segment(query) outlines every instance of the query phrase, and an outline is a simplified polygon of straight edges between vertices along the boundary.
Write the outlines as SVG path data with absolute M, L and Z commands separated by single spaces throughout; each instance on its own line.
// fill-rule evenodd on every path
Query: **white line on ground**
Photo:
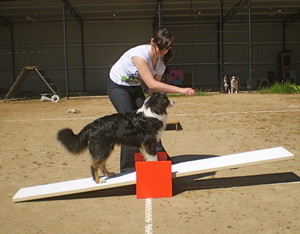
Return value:
M 176 116 L 192 116 L 207 115 L 224 115 L 241 114 L 252 114 L 269 113 L 281 113 L 296 112 L 300 112 L 300 110 L 280 110 L 274 111 L 276 110 L 272 110 L 268 111 L 257 111 L 239 112 L 217 112 L 213 113 L 205 112 L 198 114 L 173 114 Z
M 152 225 L 152 198 L 146 198 L 145 201 L 145 234 L 152 234 L 152 228 L 153 230 Z
M 80 120 L 93 120 L 99 118 L 99 116 L 94 116 L 96 117 L 85 117 L 69 118 L 49 118 L 33 119 L 13 119 L 1 120 L 4 122 L 20 122 L 43 121 L 63 121 Z
M 209 112 L 205 112 L 198 114 L 192 114 L 194 113 L 188 114 L 190 113 L 182 114 L 170 114 L 170 116 L 191 116 L 210 115 L 224 115 L 243 114 L 255 114 L 274 113 L 283 113 L 296 112 L 300 112 L 300 110 L 268 110 L 262 111 L 264 110 L 260 111 L 256 111 L 240 112 L 214 112 L 216 113 Z M 60 118 L 49 118 L 29 119 L 0 119 L 0 122 L 23 122 L 42 121 L 69 121 L 76 120 L 74 121 L 83 120 L 94 120 L 100 117 L 101 116 L 96 116 L 92 117 L 88 117 Z

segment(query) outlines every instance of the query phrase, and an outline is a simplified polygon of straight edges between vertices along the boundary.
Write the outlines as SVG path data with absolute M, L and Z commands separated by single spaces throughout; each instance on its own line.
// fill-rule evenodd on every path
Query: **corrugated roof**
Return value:
M 102 21 L 125 20 L 147 20 L 154 21 L 157 15 L 159 3 L 161 2 L 163 21 L 166 24 L 199 23 L 218 23 L 220 16 L 220 12 L 221 0 L 132 0 L 128 1 L 118 0 L 68 0 L 67 2 L 78 16 L 84 20 L 97 20 Z M 63 0 L 12 0 L 10 1 L 0 1 L 0 14 L 2 25 L 6 22 L 20 23 L 23 22 L 36 22 L 59 21 L 63 20 Z M 251 13 L 253 22 L 281 22 L 287 20 L 298 20 L 300 12 L 300 0 L 251 0 Z M 231 10 L 235 15 L 234 20 L 242 21 L 246 20 L 246 8 L 247 0 L 223 0 L 224 10 L 224 16 Z M 235 14 L 233 10 L 243 4 L 243 8 Z M 73 16 L 67 13 L 69 20 Z M 234 5 L 239 3 L 241 5 Z

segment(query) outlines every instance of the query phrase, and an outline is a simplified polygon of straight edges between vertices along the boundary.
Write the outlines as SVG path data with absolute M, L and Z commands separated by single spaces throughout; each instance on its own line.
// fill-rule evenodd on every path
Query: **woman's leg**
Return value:
M 121 86 L 115 83 L 109 79 L 108 89 L 108 93 L 110 100 L 117 111 L 118 113 L 122 113 L 131 112 L 137 109 L 136 105 L 131 96 L 130 91 L 130 87 L 125 86 Z
M 143 104 L 145 97 L 143 92 L 140 87 L 133 87 L 121 86 L 116 84 L 109 79 L 108 90 L 109 97 L 111 101 L 118 113 L 132 112 L 140 108 Z M 120 163 L 120 171 L 123 172 L 134 170 L 134 154 L 140 151 L 139 149 L 132 147 L 121 146 Z

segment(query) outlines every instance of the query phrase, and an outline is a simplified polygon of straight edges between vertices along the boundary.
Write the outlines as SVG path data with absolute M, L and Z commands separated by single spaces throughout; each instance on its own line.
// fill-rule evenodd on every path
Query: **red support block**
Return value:
M 135 163 L 136 169 L 136 194 L 138 199 L 145 198 L 155 198 L 168 197 L 172 197 L 172 173 L 171 169 L 172 163 L 171 161 L 166 161 L 167 157 L 167 152 L 157 152 L 158 157 L 159 161 L 154 161 L 148 162 L 144 161 L 142 156 L 139 154 L 135 154 L 136 164 Z
M 167 159 L 167 154 L 168 156 L 167 152 L 157 152 L 158 160 L 159 161 L 166 161 Z M 143 155 L 140 153 L 135 153 L 134 156 L 135 162 L 144 161 L 145 161 Z

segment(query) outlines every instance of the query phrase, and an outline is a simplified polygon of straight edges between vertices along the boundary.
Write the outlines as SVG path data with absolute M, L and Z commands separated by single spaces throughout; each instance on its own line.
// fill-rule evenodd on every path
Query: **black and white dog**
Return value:
M 239 80 L 237 76 L 233 75 L 231 78 L 231 82 L 230 80 L 231 86 L 231 91 L 232 95 L 234 93 L 238 93 L 239 91 Z
M 149 96 L 145 101 L 142 107 L 135 112 L 123 114 L 113 114 L 99 118 L 85 126 L 77 135 L 73 133 L 72 129 L 66 128 L 59 131 L 57 135 L 57 139 L 70 153 L 79 154 L 88 148 L 92 158 L 91 171 L 93 177 L 96 183 L 102 183 L 106 181 L 99 178 L 98 169 L 100 169 L 105 176 L 110 177 L 114 175 L 114 173 L 110 173 L 106 167 L 106 162 L 114 148 L 115 144 L 131 146 L 139 148 L 146 161 L 157 161 L 156 148 L 156 143 L 160 140 L 166 125 L 167 117 L 166 107 L 175 105 L 173 101 L 169 100 L 166 94 L 156 92 Z
M 224 93 L 230 93 L 231 88 L 231 84 L 229 75 L 225 74 L 223 78 L 224 86 Z

